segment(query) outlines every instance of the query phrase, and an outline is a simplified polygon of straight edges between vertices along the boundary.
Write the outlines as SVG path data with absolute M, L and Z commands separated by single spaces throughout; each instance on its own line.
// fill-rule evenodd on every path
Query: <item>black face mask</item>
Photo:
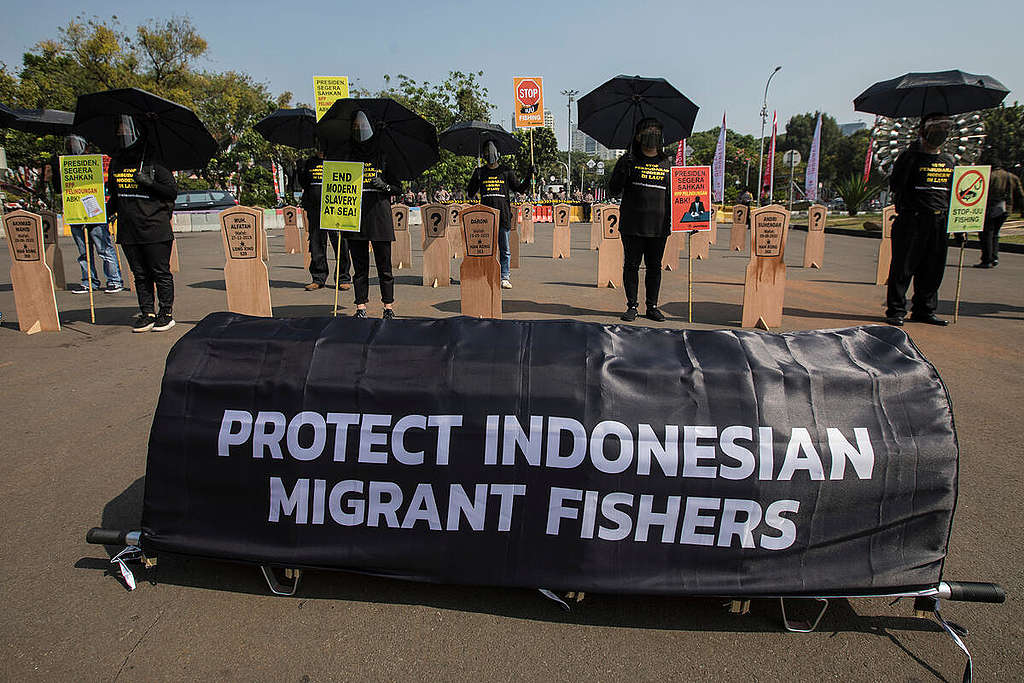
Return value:
M 485 144 L 482 156 L 485 162 L 490 165 L 497 163 L 499 156 L 496 146 L 493 141 L 489 141 Z
M 922 130 L 921 135 L 926 144 L 932 147 L 938 148 L 948 139 L 952 127 L 952 123 L 948 121 L 934 121 L 927 124 Z
M 639 137 L 639 141 L 642 147 L 649 148 L 660 148 L 662 145 L 662 135 L 661 131 L 643 131 Z

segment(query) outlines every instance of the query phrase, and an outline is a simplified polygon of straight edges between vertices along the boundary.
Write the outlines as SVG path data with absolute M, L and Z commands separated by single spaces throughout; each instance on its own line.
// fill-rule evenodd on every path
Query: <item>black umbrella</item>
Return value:
M 269 142 L 299 149 L 308 149 L 316 147 L 316 120 L 314 111 L 307 108 L 296 108 L 294 109 L 280 109 L 272 113 L 255 124 L 254 129 Z
M 350 150 L 352 120 L 360 110 L 366 115 L 379 139 L 381 149 L 393 173 L 401 180 L 412 180 L 439 160 L 438 138 L 435 127 L 424 119 L 397 102 L 388 98 L 372 99 L 360 99 L 346 98 L 337 100 L 317 124 L 317 136 L 328 142 L 327 158 L 343 158 Z
M 47 109 L 16 109 L 14 112 L 16 119 L 11 127 L 24 132 L 39 135 L 71 135 L 74 117 L 73 112 Z
M 451 126 L 439 135 L 440 146 L 460 156 L 477 156 L 484 142 L 490 140 L 494 142 L 500 155 L 507 155 L 514 154 L 521 146 L 521 142 L 499 125 L 481 121 L 458 122 Z
M 120 115 L 131 115 L 136 127 L 144 132 L 144 158 L 157 160 L 172 171 L 204 168 L 217 149 L 217 143 L 193 111 L 179 104 L 136 88 L 125 88 L 84 95 L 78 98 L 74 120 L 74 131 L 96 145 L 104 152 L 112 155 L 119 151 L 116 138 L 116 122 Z
M 0 103 L 0 129 L 13 128 L 13 124 L 17 117 L 14 110 Z
M 855 110 L 890 117 L 918 117 L 931 113 L 953 115 L 997 106 L 1010 91 L 995 79 L 989 76 L 971 74 L 956 70 L 929 73 L 910 73 L 872 85 L 854 100 Z
M 644 118 L 657 118 L 662 125 L 665 143 L 672 143 L 687 137 L 691 134 L 698 110 L 696 105 L 664 79 L 621 75 L 611 79 L 579 99 L 578 104 L 579 129 L 610 149 L 628 149 L 633 141 L 636 125 Z

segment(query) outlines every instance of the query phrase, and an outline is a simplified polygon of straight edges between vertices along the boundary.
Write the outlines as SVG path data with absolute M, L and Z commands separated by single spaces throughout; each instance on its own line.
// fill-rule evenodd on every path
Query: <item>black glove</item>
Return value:
M 155 185 L 154 172 L 152 168 L 147 169 L 145 168 L 140 168 L 134 175 L 134 180 L 138 186 L 149 188 Z
M 371 180 L 370 185 L 371 188 L 382 192 L 390 193 L 392 190 L 391 186 L 379 175 L 377 175 Z

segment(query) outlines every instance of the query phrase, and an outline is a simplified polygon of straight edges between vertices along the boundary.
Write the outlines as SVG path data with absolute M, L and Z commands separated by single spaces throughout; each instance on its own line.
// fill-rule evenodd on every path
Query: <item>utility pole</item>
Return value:
M 782 66 L 777 66 L 767 80 L 763 100 L 763 104 L 761 112 L 761 117 L 762 121 L 761 126 L 760 144 L 758 174 L 757 176 L 758 186 L 757 205 L 761 207 L 763 190 L 762 181 L 762 171 L 764 147 L 764 130 L 767 119 L 767 96 L 768 88 L 772 79 L 777 72 L 781 70 Z
M 571 151 L 572 139 L 571 116 L 571 107 L 576 95 L 578 95 L 578 90 L 569 89 L 567 90 L 562 90 L 561 94 L 568 97 L 567 110 L 568 115 L 567 120 L 567 184 L 566 197 L 567 201 L 571 200 Z

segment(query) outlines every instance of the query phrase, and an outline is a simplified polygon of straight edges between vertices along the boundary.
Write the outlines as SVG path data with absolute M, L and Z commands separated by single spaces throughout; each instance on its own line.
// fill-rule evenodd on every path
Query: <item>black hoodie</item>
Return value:
M 616 163 L 610 179 L 608 189 L 611 196 L 622 195 L 619 226 L 620 233 L 629 236 L 666 237 L 670 234 L 671 210 L 670 171 L 673 159 L 661 151 L 654 158 L 644 155 L 640 145 L 634 140 L 630 150 Z
M 117 213 L 117 242 L 121 244 L 144 244 L 164 242 L 173 240 L 171 218 L 178 191 L 172 172 L 160 164 L 144 163 L 144 171 L 154 179 L 150 186 L 139 185 L 134 177 L 138 169 L 139 151 L 130 149 L 111 159 L 109 170 L 107 213 L 109 217 Z
M 389 168 L 386 158 L 373 143 L 363 146 L 354 145 L 349 160 L 363 162 L 363 181 L 360 232 L 343 232 L 344 237 L 349 240 L 395 241 L 394 226 L 391 208 L 391 197 L 402 194 L 401 181 L 396 178 Z M 385 183 L 385 188 L 378 187 L 377 177 Z

